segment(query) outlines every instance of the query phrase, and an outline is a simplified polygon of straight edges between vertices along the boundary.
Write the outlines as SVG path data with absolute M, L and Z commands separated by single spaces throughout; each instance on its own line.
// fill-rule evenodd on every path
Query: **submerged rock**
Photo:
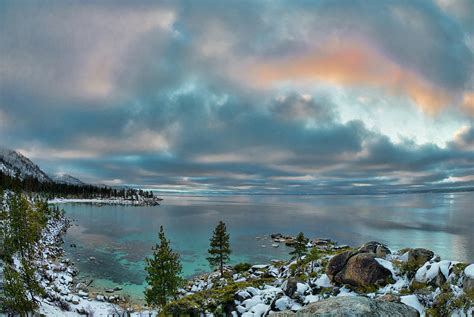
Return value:
M 290 311 L 272 314 L 272 316 L 278 317 L 295 316 L 326 316 L 351 317 L 355 316 L 374 317 L 396 316 L 405 317 L 416 317 L 420 315 L 415 309 L 404 304 L 399 303 L 375 300 L 359 296 L 345 296 L 343 297 L 336 297 L 327 299 L 307 305 L 295 313 Z

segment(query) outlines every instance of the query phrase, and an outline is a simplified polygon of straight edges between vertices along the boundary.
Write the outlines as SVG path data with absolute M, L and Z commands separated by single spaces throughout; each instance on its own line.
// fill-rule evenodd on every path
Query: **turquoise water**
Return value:
M 244 261 L 256 264 L 265 263 L 273 259 L 288 259 L 289 247 L 272 248 L 268 235 L 278 232 L 294 235 L 301 231 L 311 238 L 331 238 L 343 243 L 355 246 L 370 240 L 385 242 L 392 248 L 413 247 L 425 247 L 433 250 L 445 258 L 463 261 L 474 261 L 474 193 L 457 193 L 453 194 L 418 194 L 375 196 L 221 196 L 206 197 L 166 196 L 160 207 L 98 206 L 83 204 L 64 204 L 65 214 L 76 221 L 64 238 L 66 253 L 79 267 L 83 279 L 93 280 L 93 286 L 100 288 L 121 285 L 124 293 L 135 299 L 141 299 L 144 285 L 143 259 L 151 254 L 151 248 L 156 241 L 160 225 L 164 226 L 166 235 L 171 241 L 173 248 L 181 254 L 184 275 L 188 277 L 210 270 L 206 261 L 209 238 L 214 227 L 219 220 L 225 221 L 230 234 L 233 253 L 231 257 L 232 263 Z M 97 261 L 88 261 L 92 255 Z M 76 243 L 76 249 L 69 246 Z

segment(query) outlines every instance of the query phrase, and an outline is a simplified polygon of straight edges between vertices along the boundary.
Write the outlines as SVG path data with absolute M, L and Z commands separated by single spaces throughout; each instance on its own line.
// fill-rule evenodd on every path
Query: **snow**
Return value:
M 385 268 L 389 270 L 391 272 L 392 276 L 394 276 L 396 275 L 392 262 L 386 260 L 381 258 L 375 258 L 376 261 Z
M 258 304 L 251 308 L 250 312 L 254 314 L 251 316 L 263 316 L 266 312 L 268 310 L 269 306 L 264 304 Z
M 253 265 L 251 268 L 254 270 L 264 269 L 268 267 L 268 265 Z
M 306 284 L 301 283 L 297 283 L 297 288 L 296 292 L 301 295 L 305 295 L 304 294 L 309 288 L 310 287 Z
M 449 274 L 450 268 L 455 264 L 460 262 L 442 260 L 444 261 L 431 263 L 427 262 L 422 267 L 418 269 L 415 275 L 415 279 L 419 282 L 426 283 L 432 280 L 437 277 L 437 275 L 441 272 L 447 280 Z
M 292 302 L 291 298 L 285 296 L 275 301 L 275 308 L 276 308 L 280 311 L 281 311 L 285 310 L 289 308 Z
M 322 288 L 332 287 L 331 283 L 328 276 L 326 274 L 322 274 L 315 282 L 316 285 Z
M 307 304 L 311 303 L 316 302 L 322 299 L 322 296 L 318 295 L 309 295 L 305 297 L 304 303 Z
M 471 279 L 474 279 L 474 264 L 470 264 L 470 265 L 466 267 L 464 271 L 465 275 Z
M 75 203 L 98 204 L 124 205 L 142 205 L 144 201 L 138 200 L 130 200 L 121 198 L 109 199 L 103 199 L 99 198 L 91 199 L 69 199 L 59 198 L 55 198 L 47 201 L 50 204 L 56 204 Z
M 425 317 L 424 308 L 419 301 L 416 295 L 405 295 L 407 296 L 402 296 L 400 299 L 401 302 L 416 309 L 420 314 L 421 317 Z
M 403 262 L 407 262 L 409 257 L 409 252 L 405 252 L 404 254 L 399 257 L 399 260 Z

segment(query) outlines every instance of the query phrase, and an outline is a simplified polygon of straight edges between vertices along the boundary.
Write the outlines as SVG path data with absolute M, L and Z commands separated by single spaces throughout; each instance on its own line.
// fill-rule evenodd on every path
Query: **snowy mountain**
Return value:
M 21 179 L 27 176 L 33 177 L 42 182 L 52 182 L 51 178 L 44 172 L 34 163 L 26 157 L 19 153 L 15 151 L 7 149 L 0 148 L 0 171 L 10 176 L 14 177 L 18 175 Z
M 60 174 L 53 177 L 53 181 L 60 184 L 77 185 L 85 185 L 85 183 L 78 179 L 68 174 Z

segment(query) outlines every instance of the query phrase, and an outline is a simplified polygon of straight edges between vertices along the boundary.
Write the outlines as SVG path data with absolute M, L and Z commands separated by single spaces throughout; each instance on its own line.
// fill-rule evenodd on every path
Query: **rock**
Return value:
M 114 291 L 119 291 L 123 290 L 123 288 L 119 286 L 118 286 L 114 288 Z
M 102 295 L 97 295 L 96 298 L 97 301 L 101 301 L 101 302 L 105 301 L 105 297 Z
M 434 283 L 437 287 L 441 287 L 447 280 L 443 273 L 440 270 L 437 275 L 434 281 Z
M 87 290 L 87 285 L 84 283 L 81 282 L 77 284 L 75 288 L 78 290 L 88 291 Z
M 280 239 L 284 236 L 280 233 L 274 233 L 276 234 L 271 234 L 271 239 Z
M 415 271 L 425 264 L 428 261 L 432 258 L 433 258 L 434 254 L 433 252 L 427 249 L 419 248 L 415 248 L 417 249 L 411 249 L 408 251 L 407 268 L 411 271 Z
M 401 303 L 388 302 L 371 299 L 360 296 L 344 296 L 342 297 L 334 297 L 310 304 L 297 311 L 296 313 L 288 311 L 272 314 L 272 316 L 278 317 L 301 316 L 309 317 L 310 316 L 327 316 L 350 317 L 354 316 L 375 317 L 383 317 L 387 316 L 396 317 L 416 317 L 420 314 L 413 308 Z
M 299 281 L 296 279 L 292 277 L 291 277 L 286 280 L 282 286 L 282 289 L 287 296 L 291 298 L 292 297 L 293 297 L 297 290 Z
M 285 245 L 288 246 L 292 247 L 292 246 L 296 245 L 296 240 L 294 238 L 290 238 L 285 240 Z
M 377 300 L 388 302 L 392 302 L 399 303 L 400 301 L 400 297 L 398 295 L 392 294 L 385 294 L 385 295 L 378 297 Z
M 76 294 L 79 296 L 84 298 L 88 297 L 88 293 L 82 290 L 81 290 Z
M 387 255 L 392 253 L 391 252 L 384 244 L 374 241 L 370 241 L 361 246 L 358 251 L 360 253 L 373 253 L 377 256 L 375 257 L 383 258 Z
M 320 238 L 316 239 L 312 242 L 316 245 L 322 246 L 323 245 L 327 245 L 333 242 L 331 241 L 333 240 L 327 239 L 323 239 Z
M 388 279 L 392 276 L 390 271 L 384 267 L 375 260 L 375 255 L 371 253 L 360 253 L 349 258 L 343 269 L 334 276 L 334 282 L 341 284 L 347 284 L 352 286 L 365 288 L 375 286 L 383 286 L 388 283 Z
M 345 251 L 331 258 L 328 264 L 326 269 L 326 273 L 330 280 L 333 281 L 335 275 L 341 271 L 344 267 L 349 258 L 355 254 L 353 251 Z
M 237 293 L 236 293 L 234 297 L 237 301 L 242 302 L 247 299 L 251 298 L 252 296 L 249 292 L 245 291 L 241 291 Z
M 90 258 L 89 256 L 89 261 L 96 261 L 96 258 L 92 256 Z
M 474 291 L 474 264 L 471 264 L 465 268 L 464 273 L 463 284 L 463 288 L 465 292 L 469 292 Z
M 112 293 L 116 290 L 112 288 L 108 288 L 104 290 L 106 291 L 104 292 L 108 293 Z
M 91 314 L 84 308 L 77 308 L 76 311 L 79 315 L 84 315 L 88 316 Z

